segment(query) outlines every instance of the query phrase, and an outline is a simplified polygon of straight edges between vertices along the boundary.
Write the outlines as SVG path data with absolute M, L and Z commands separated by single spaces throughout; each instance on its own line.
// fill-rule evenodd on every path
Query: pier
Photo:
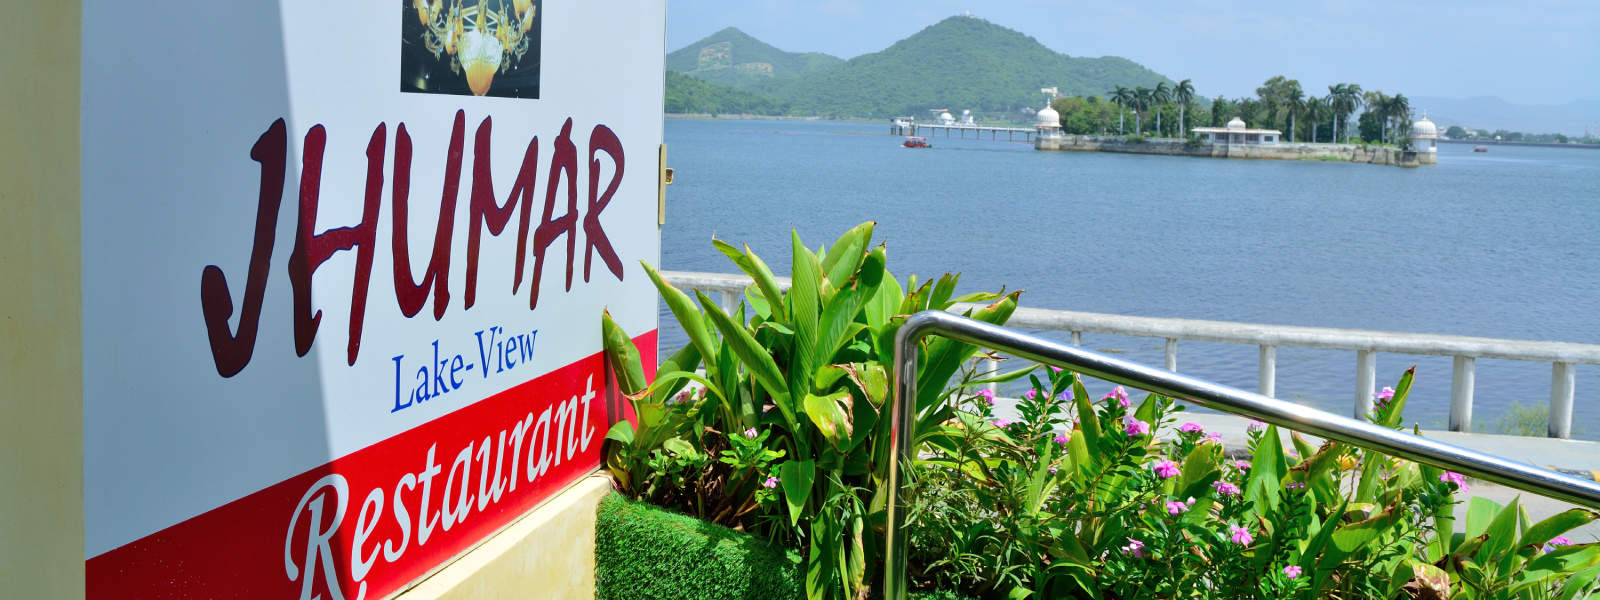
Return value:
M 918 123 L 912 118 L 901 117 L 892 120 L 890 131 L 892 135 L 936 137 L 941 130 L 946 138 L 967 138 L 970 131 L 973 139 L 980 139 L 984 133 L 988 133 L 992 140 L 998 140 L 999 133 L 1006 133 L 1008 141 L 1016 141 L 1031 142 L 1038 133 L 1036 128 L 978 126 L 962 124 L 940 124 Z M 1015 138 L 1019 135 L 1023 136 L 1021 140 Z

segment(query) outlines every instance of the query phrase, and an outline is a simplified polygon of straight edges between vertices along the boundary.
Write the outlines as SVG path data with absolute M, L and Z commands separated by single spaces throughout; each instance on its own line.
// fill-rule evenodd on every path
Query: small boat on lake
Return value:
M 1488 151 L 1488 147 L 1479 145 L 1474 147 L 1473 152 L 1477 152 L 1482 153 Z
M 925 137 L 907 136 L 902 145 L 907 148 L 932 148 Z

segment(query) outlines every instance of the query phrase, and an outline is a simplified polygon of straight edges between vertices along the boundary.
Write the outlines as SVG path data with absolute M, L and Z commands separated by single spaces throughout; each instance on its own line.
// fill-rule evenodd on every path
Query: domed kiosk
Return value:
M 1062 138 L 1062 132 L 1059 112 L 1047 105 L 1036 113 L 1035 125 L 1036 129 L 1035 144 L 1035 149 L 1059 149 Z
M 1437 164 L 1437 146 L 1438 132 L 1437 127 L 1432 121 L 1428 119 L 1425 110 L 1423 117 L 1412 124 L 1409 134 L 1412 148 L 1417 154 L 1418 162 L 1422 164 Z

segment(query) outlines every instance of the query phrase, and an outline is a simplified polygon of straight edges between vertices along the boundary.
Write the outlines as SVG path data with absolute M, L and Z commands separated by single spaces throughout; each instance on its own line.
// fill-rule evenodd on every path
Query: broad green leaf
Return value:
M 928 300 L 928 308 L 938 310 L 944 310 L 953 304 L 950 299 L 959 280 L 959 276 L 946 273 L 937 281 Z
M 1094 409 L 1088 393 L 1083 385 L 1080 377 L 1074 375 L 1072 386 L 1073 396 L 1080 427 L 1084 434 L 1085 440 L 1089 447 L 1099 448 L 1102 432 L 1097 414 Z M 1080 436 L 1074 436 L 1075 439 Z
M 1523 535 L 1519 545 L 1524 546 L 1542 546 L 1550 540 L 1568 531 L 1587 524 L 1600 518 L 1600 513 L 1585 509 L 1573 508 L 1547 518 L 1531 526 Z
M 1395 388 L 1393 396 L 1378 413 L 1380 420 L 1379 424 L 1386 427 L 1398 428 L 1403 420 L 1403 412 L 1414 377 L 1416 367 L 1412 366 L 1402 376 Z
M 1554 581 L 1600 564 L 1600 544 L 1592 543 L 1559 547 L 1548 553 L 1542 553 L 1528 563 L 1511 577 L 1509 592 L 1515 594 L 1528 587 L 1546 581 Z
M 782 411 L 787 422 L 792 429 L 796 424 L 796 419 L 790 399 L 788 387 L 770 353 L 759 345 L 747 330 L 722 312 L 715 302 L 697 290 L 696 294 L 705 314 L 721 334 L 728 349 L 732 351 L 756 380 L 767 392 Z
M 746 245 L 742 250 L 720 240 L 713 239 L 713 244 L 721 252 L 733 261 L 744 272 L 750 276 L 773 311 L 777 321 L 788 322 L 788 317 L 783 312 L 783 295 L 774 275 L 764 261 Z
M 602 336 L 605 353 L 610 360 L 612 369 L 616 376 L 618 387 L 624 394 L 635 394 L 646 386 L 645 379 L 638 351 L 631 338 L 610 316 L 608 311 L 602 310 Z
M 715 366 L 710 362 L 719 354 L 716 342 L 707 329 L 704 316 L 695 308 L 694 303 L 686 294 L 667 283 L 653 267 L 646 263 L 640 263 L 660 293 L 662 298 L 691 342 L 698 348 L 701 356 L 706 362 L 709 370 Z
M 1513 548 L 1516 541 L 1517 520 L 1519 512 L 1519 503 L 1516 497 L 1502 509 L 1489 524 L 1484 532 L 1488 537 L 1475 555 L 1476 562 L 1487 565 L 1493 562 L 1505 552 Z
M 1276 425 L 1268 425 L 1259 440 L 1243 493 L 1244 500 L 1252 502 L 1262 512 L 1276 508 L 1280 502 L 1284 477 L 1287 467 Z
M 699 453 L 692 444 L 681 438 L 669 438 L 662 443 L 662 448 L 673 454 L 681 456 L 691 456 Z
M 940 337 L 934 337 L 927 340 L 918 378 L 918 396 L 916 406 L 920 415 L 936 403 L 953 375 L 960 369 L 961 365 L 978 350 L 975 346 Z M 970 318 L 992 324 L 1003 325 L 1016 309 L 1016 299 L 1020 292 L 1019 291 L 973 313 Z
M 680 372 L 694 372 L 701 359 L 701 355 L 695 344 L 691 343 L 686 345 L 663 362 L 658 368 L 655 380 L 659 381 L 671 373 Z M 687 380 L 679 380 L 678 384 L 660 389 L 652 393 L 652 398 L 657 401 L 663 401 L 681 390 Z
M 876 293 L 868 301 L 863 308 L 869 328 L 876 330 L 881 330 L 889 323 L 890 317 L 894 316 L 904 297 L 904 293 L 898 282 L 886 271 Z
M 823 396 L 807 394 L 804 399 L 805 413 L 822 434 L 826 438 L 837 447 L 841 446 L 841 440 L 849 440 L 852 433 L 852 426 L 849 414 L 840 403 L 852 399 L 848 390 L 840 390 L 834 393 Z
M 1502 510 L 1502 506 L 1495 502 L 1486 498 L 1478 497 L 1472 497 L 1469 501 L 1465 531 L 1466 537 L 1470 538 L 1482 535 L 1486 532 L 1490 523 Z
M 792 323 L 795 334 L 795 343 L 790 356 L 790 393 L 797 396 L 809 391 L 810 377 L 820 364 L 813 362 L 819 338 L 820 320 L 820 268 L 814 255 L 807 250 L 796 232 L 791 232 L 792 244 L 791 287 L 787 299 L 792 317 Z
M 1559 591 L 1556 600 L 1572 600 L 1578 593 L 1594 589 L 1596 582 L 1600 580 L 1600 565 L 1596 565 L 1580 572 L 1569 578 Z
M 843 234 L 826 253 L 820 264 L 821 272 L 836 291 L 840 289 L 861 265 L 870 244 L 875 222 L 870 221 L 858 225 Z
M 814 486 L 815 468 L 815 461 L 811 459 L 803 460 L 790 460 L 780 464 L 778 468 L 780 485 L 784 492 L 785 501 L 791 515 L 791 526 L 796 525 L 806 509 L 806 504 Z

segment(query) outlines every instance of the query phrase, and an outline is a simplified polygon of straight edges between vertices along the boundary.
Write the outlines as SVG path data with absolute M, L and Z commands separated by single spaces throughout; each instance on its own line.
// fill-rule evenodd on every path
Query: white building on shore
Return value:
M 1282 136 L 1280 130 L 1270 129 L 1250 129 L 1242 119 L 1235 117 L 1227 123 L 1227 127 L 1195 127 L 1190 130 L 1203 141 L 1212 144 L 1266 145 L 1279 143 Z

